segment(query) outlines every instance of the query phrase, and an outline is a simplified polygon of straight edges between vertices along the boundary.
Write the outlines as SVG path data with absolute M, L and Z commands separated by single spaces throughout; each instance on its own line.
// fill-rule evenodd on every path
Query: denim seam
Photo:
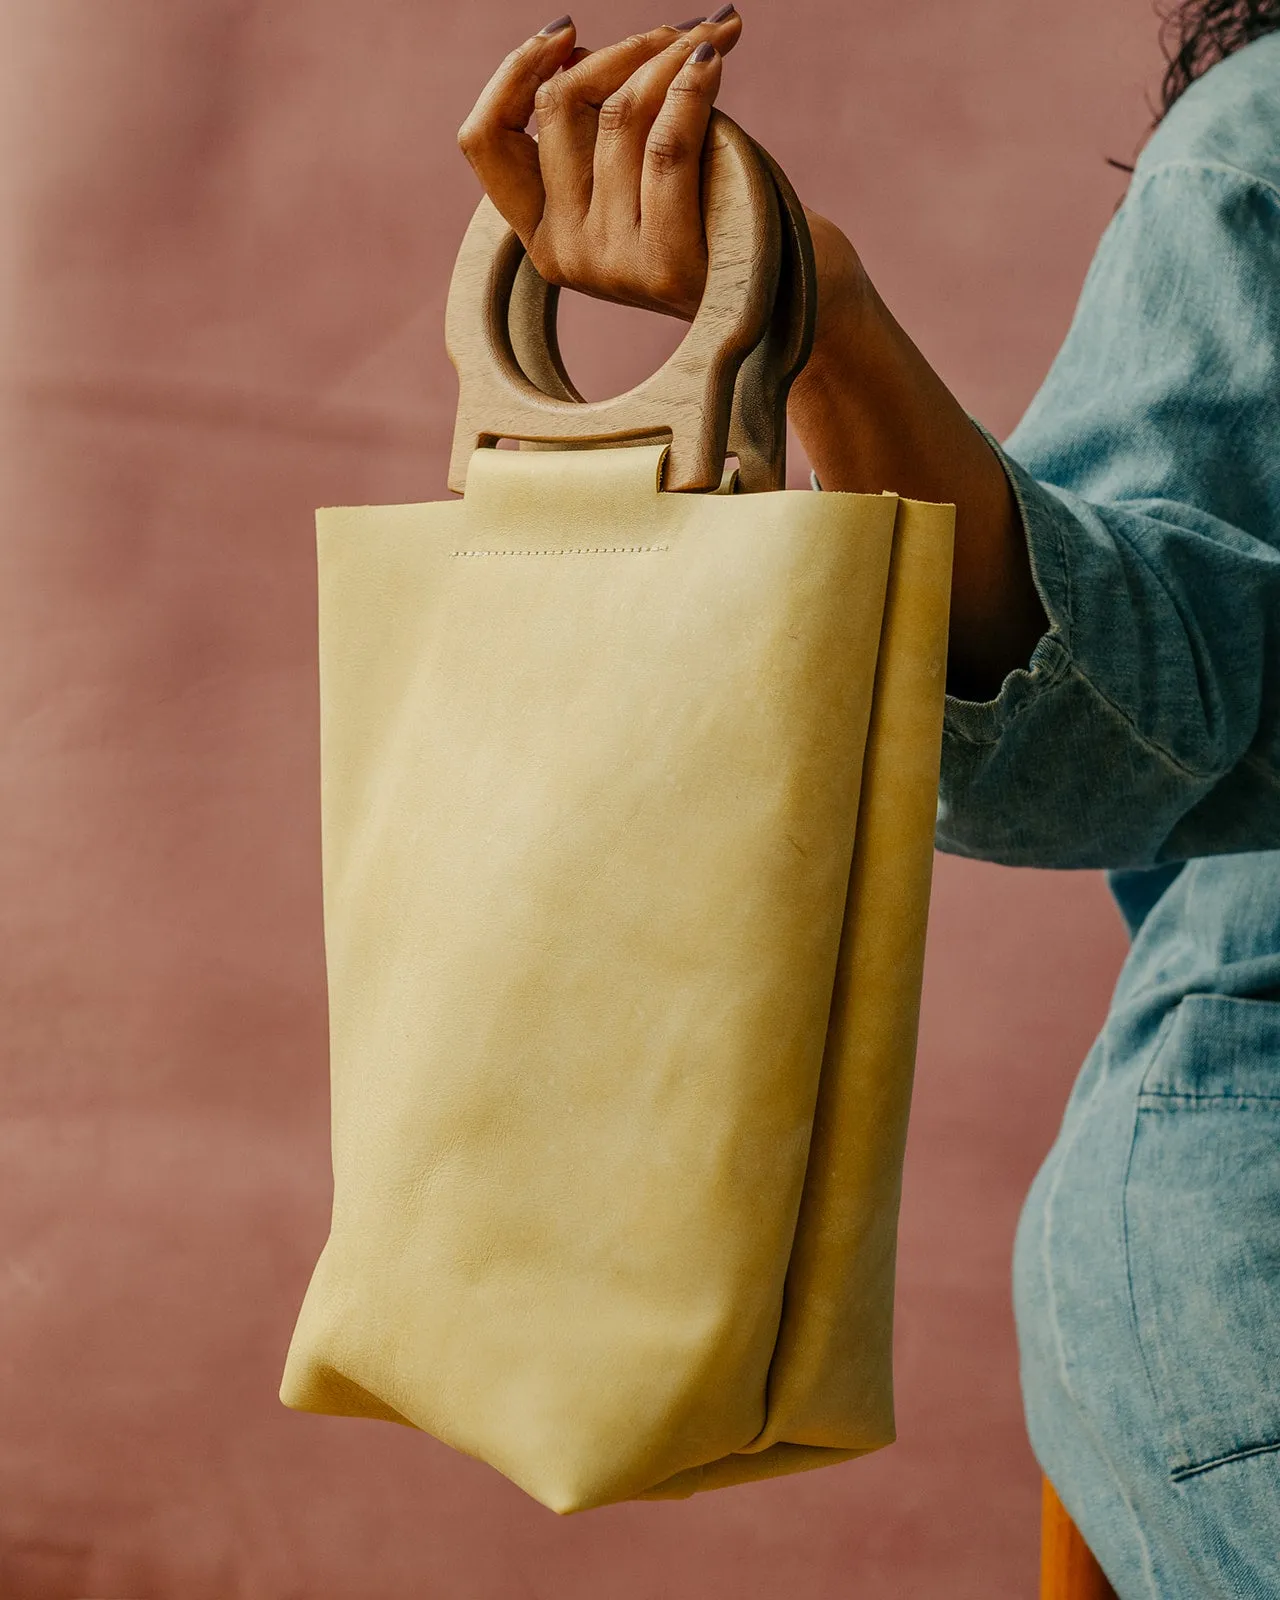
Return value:
M 1179 760 L 1174 754 L 1142 732 L 1127 712 L 1114 702 L 1077 666 L 1081 678 L 1113 710 L 1130 729 L 1136 739 L 1181 777 L 1189 778 L 1198 782 L 1215 782 L 1230 770 L 1230 762 L 1226 768 L 1211 766 L 1202 769 L 1190 766 Z M 1136 544 L 1125 537 L 1123 541 L 1133 559 L 1143 566 L 1155 584 L 1163 589 L 1176 610 L 1176 597 L 1170 590 L 1164 574 Z M 1106 504 L 1122 506 L 1124 501 L 1111 501 Z M 1124 538 L 1118 532 L 1115 537 Z
M 1143 1104 L 1149 1100 L 1179 1101 L 1183 1109 L 1219 1109 L 1226 1105 L 1245 1105 L 1250 1101 L 1280 1105 L 1280 1096 L 1204 1095 L 1183 1093 L 1144 1087 L 1158 1068 L 1173 1031 L 1176 1008 L 1165 1014 L 1139 1089 L 1124 1187 L 1124 1224 L 1126 1263 L 1131 1316 L 1135 1339 L 1154 1402 L 1157 1417 L 1163 1415 L 1160 1398 L 1151 1373 L 1146 1348 L 1140 1335 L 1128 1229 L 1128 1196 L 1129 1178 L 1143 1114 L 1168 1115 L 1175 1107 Z M 1238 1460 L 1265 1453 L 1280 1451 L 1280 1440 L 1240 1448 L 1202 1462 L 1189 1461 L 1183 1466 L 1169 1467 L 1170 1480 L 1176 1483 Z M 1185 1458 L 1191 1455 L 1181 1436 L 1181 1430 L 1171 1416 L 1165 1416 L 1165 1428 L 1178 1444 L 1180 1454 Z
M 1110 711 L 1140 746 L 1180 777 L 1203 783 L 1223 775 L 1215 771 L 1202 772 L 1184 765 L 1161 746 L 1151 741 L 1137 726 L 1129 714 L 1097 686 L 1073 658 L 1068 656 L 1063 659 L 1057 672 L 1040 686 L 1042 693 L 1069 676 L 1077 680 Z M 951 736 L 965 739 L 977 746 L 997 743 L 1022 713 L 1041 698 L 1038 693 L 1006 715 L 999 728 L 987 740 L 952 727 L 945 729 Z
M 1202 772 L 1183 764 L 1170 752 L 1151 740 L 1137 725 L 1129 714 L 1096 685 L 1077 663 L 1072 661 L 1072 670 L 1079 679 L 1102 703 L 1106 705 L 1129 732 L 1138 744 L 1180 777 L 1200 782 L 1211 781 L 1221 775 L 1215 771 Z
M 956 702 L 966 707 L 989 708 L 990 728 L 984 733 L 944 720 L 944 736 L 953 737 L 980 749 L 996 745 L 1009 729 L 1050 691 L 1058 686 L 1073 669 L 1073 665 L 1061 641 L 1051 634 L 1046 636 L 1055 646 L 1055 658 L 1046 669 L 1037 663 L 1036 675 L 1026 669 L 1017 669 L 1020 675 L 1030 680 L 1032 689 L 1021 702 L 1011 710 L 998 710 L 998 700 L 984 702 Z
M 1140 1090 L 1138 1101 L 1140 1108 L 1148 1100 L 1169 1100 L 1187 1108 L 1196 1107 L 1214 1108 L 1225 1106 L 1246 1106 L 1252 1103 L 1280 1105 L 1280 1095 L 1247 1092 L 1224 1092 L 1211 1094 L 1165 1089 Z M 1147 1109 L 1163 1112 L 1170 1108 L 1162 1106 L 1152 1106 Z
M 1128 1511 L 1136 1542 L 1141 1552 L 1143 1570 L 1152 1600 L 1161 1600 L 1147 1539 L 1122 1476 L 1111 1456 L 1104 1438 L 1084 1409 L 1071 1383 L 1058 1308 L 1058 1298 L 1050 1261 L 1050 1244 L 1055 1206 L 1066 1157 L 1078 1139 L 1087 1118 L 1087 1109 L 1083 1106 L 1064 1148 L 1046 1196 L 1041 1244 L 1041 1265 L 1044 1278 L 1061 1383 L 1082 1424 L 1091 1434 L 1099 1456 L 1110 1469 L 1114 1488 Z M 1109 1075 L 1109 1055 L 1090 1096 L 1090 1105 L 1096 1100 Z
M 1065 654 L 1057 672 L 1037 686 L 1039 690 L 1011 713 L 1000 713 L 998 699 L 982 703 L 991 708 L 990 716 L 995 725 L 988 738 L 949 726 L 947 731 L 979 748 L 996 744 L 1025 708 L 1036 701 L 1069 670 L 1095 696 L 1110 709 L 1133 739 L 1145 750 L 1181 778 L 1202 782 L 1222 776 L 1216 769 L 1201 771 L 1184 764 L 1170 751 L 1153 741 L 1139 728 L 1131 715 L 1096 684 L 1080 665 L 1074 650 L 1075 597 L 1062 520 L 1071 509 L 1050 494 L 1053 506 L 1048 529 L 1062 589 L 1062 626 L 1052 628 L 1048 635 Z M 1037 593 L 1049 616 L 1048 594 L 1038 567 L 1030 534 L 1032 519 L 1014 465 L 1023 472 L 1029 471 L 1012 457 L 976 417 L 968 419 L 994 449 L 1019 509 L 1027 553 Z M 1139 550 L 1132 553 L 1160 579 Z
M 1280 1440 L 1274 1440 L 1241 1448 L 1208 1460 L 1191 1464 L 1170 1472 L 1171 1480 L 1176 1483 L 1204 1474 L 1233 1463 L 1265 1454 L 1280 1452 Z
M 1241 757 L 1240 765 L 1248 767 L 1272 787 L 1280 792 L 1280 775 L 1258 756 L 1252 752 L 1247 752 Z
M 1140 176 L 1137 188 L 1141 188 L 1150 177 L 1159 172 L 1177 170 L 1222 174 L 1242 179 L 1250 185 L 1267 192 L 1280 202 L 1280 188 L 1265 177 L 1230 163 L 1214 160 L 1169 159 L 1157 162 L 1146 168 Z M 1130 193 L 1137 192 L 1131 187 Z
M 1139 744 L 1179 777 L 1199 782 L 1213 782 L 1224 774 L 1215 766 L 1202 769 L 1188 765 L 1143 732 L 1129 713 L 1110 697 L 1080 665 L 1075 648 L 1076 597 L 1063 522 L 1072 513 L 1071 508 L 1051 492 L 1056 485 L 1042 484 L 1052 503 L 1052 513 L 1046 518 L 1062 590 L 1062 628 L 1052 627 L 1049 638 L 1061 634 L 1060 647 L 1066 650 L 1069 667 L 1096 698 L 1108 706 Z M 1019 470 L 1039 482 L 974 416 L 969 420 L 995 450 L 1019 508 L 1028 557 L 1037 594 L 1048 616 L 1050 612 L 1045 586 L 1038 568 L 1030 532 L 1033 521 L 1017 475 Z M 1164 587 L 1165 579 L 1140 549 L 1126 539 L 1125 543 L 1136 561 L 1141 562 L 1156 583 Z M 1000 736 L 997 732 L 989 742 L 995 743 Z M 996 701 L 985 703 L 995 707 Z
M 1127 1155 L 1121 1194 L 1122 1226 L 1126 1281 L 1128 1291 L 1130 1324 L 1133 1338 L 1148 1385 L 1155 1415 L 1159 1417 L 1162 1411 L 1159 1390 L 1156 1385 L 1141 1332 L 1136 1300 L 1129 1222 L 1129 1187 L 1141 1123 L 1142 1098 L 1144 1091 L 1140 1082 Z M 1153 1045 L 1151 1057 L 1143 1074 L 1142 1083 L 1154 1072 L 1171 1035 L 1176 1011 L 1170 1009 L 1162 1020 Z

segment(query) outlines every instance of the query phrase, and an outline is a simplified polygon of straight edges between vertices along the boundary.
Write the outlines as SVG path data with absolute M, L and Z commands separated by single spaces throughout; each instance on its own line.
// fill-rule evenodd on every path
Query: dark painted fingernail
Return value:
M 702 41 L 692 54 L 691 60 L 696 63 L 705 63 L 711 61 L 717 54 L 714 46 L 708 41 Z
M 702 16 L 698 16 L 676 25 L 677 31 L 689 31 L 704 22 L 706 18 Z
M 713 24 L 723 22 L 736 13 L 736 7 L 731 3 L 723 5 L 709 16 L 706 21 Z
M 570 14 L 566 14 L 545 25 L 539 32 L 539 36 L 549 36 L 561 31 L 571 25 L 573 20 Z

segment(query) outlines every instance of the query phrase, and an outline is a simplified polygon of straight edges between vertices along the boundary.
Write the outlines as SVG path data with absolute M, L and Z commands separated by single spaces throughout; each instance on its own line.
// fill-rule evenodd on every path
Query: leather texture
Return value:
M 492 1465 L 556 1512 L 694 1491 L 849 1459 L 893 1440 L 891 1349 L 894 1249 L 932 861 L 954 508 L 874 495 L 796 492 L 662 493 L 663 445 L 586 450 L 477 450 L 459 501 L 321 510 L 317 515 L 323 885 L 330 1021 L 334 1193 L 331 1231 L 301 1308 L 280 1391 L 287 1406 L 408 1423 Z

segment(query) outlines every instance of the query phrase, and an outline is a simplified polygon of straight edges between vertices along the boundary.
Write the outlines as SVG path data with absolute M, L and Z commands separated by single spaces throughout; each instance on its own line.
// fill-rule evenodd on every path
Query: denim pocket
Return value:
M 1171 1474 L 1179 1480 L 1247 1456 L 1280 1450 L 1280 1002 L 1199 993 L 1181 1000 L 1142 1084 L 1124 1198 L 1127 1262 L 1136 1334 L 1166 1436 Z

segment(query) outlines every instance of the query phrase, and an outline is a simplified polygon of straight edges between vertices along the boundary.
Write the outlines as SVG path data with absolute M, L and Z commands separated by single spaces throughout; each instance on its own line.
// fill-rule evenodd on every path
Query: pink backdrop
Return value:
M 454 145 L 454 131 L 501 54 L 547 19 L 507 0 L 455 10 L 397 0 L 10 0 L 0 15 L 0 486 L 0 712 L 0 1015 L 0 1594 L 7 1600 L 634 1600 L 1028 1596 L 1034 1588 L 1038 1483 L 1021 1425 L 1007 1280 L 1015 1214 L 1103 1008 L 1124 943 L 1100 882 L 940 861 L 902 1231 L 898 1445 L 864 1462 L 670 1505 L 633 1504 L 559 1521 L 485 1468 L 398 1428 L 289 1414 L 275 1400 L 284 1349 L 328 1215 L 327 1090 L 318 850 L 313 507 L 442 497 L 455 390 L 440 331 L 452 256 L 479 191 Z M 1091 251 L 1125 183 L 1102 157 L 1132 158 L 1160 64 L 1147 0 L 909 0 L 895 5 L 755 2 L 721 100 L 783 163 L 806 202 L 848 229 L 891 306 L 969 408 L 1002 434 L 1012 427 L 1062 336 Z M 588 394 L 634 382 L 675 339 L 676 324 L 582 301 L 566 314 L 565 350 Z M 591 0 L 577 12 L 590 46 L 662 16 Z

